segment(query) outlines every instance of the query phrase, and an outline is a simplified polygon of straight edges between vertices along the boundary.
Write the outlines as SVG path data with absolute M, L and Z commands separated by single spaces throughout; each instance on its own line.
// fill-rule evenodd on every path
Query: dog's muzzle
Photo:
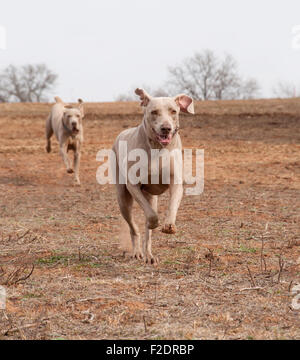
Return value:
M 160 133 L 157 133 L 153 128 L 152 130 L 155 136 L 156 136 L 156 140 L 163 146 L 166 146 L 170 144 L 173 138 L 177 132 L 178 132 L 179 128 L 177 128 L 172 132 L 170 128 L 166 129 L 167 128 L 162 128 Z

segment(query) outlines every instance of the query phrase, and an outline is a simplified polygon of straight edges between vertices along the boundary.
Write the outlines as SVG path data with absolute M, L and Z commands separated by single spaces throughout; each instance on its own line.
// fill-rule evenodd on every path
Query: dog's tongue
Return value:
M 163 136 L 159 136 L 159 140 L 161 144 L 166 145 L 170 144 L 170 143 L 172 139 L 172 134 L 169 134 L 169 136 L 167 138 Z
M 161 136 L 159 136 L 159 141 L 160 139 L 161 144 L 166 145 L 167 145 L 171 142 L 172 138 L 172 134 L 168 134 L 170 135 L 166 138 Z

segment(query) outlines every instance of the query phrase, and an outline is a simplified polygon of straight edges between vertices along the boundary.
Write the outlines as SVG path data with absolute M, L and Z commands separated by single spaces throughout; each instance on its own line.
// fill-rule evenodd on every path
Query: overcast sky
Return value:
M 1 68 L 10 64 L 45 63 L 60 76 L 55 93 L 69 101 L 82 97 L 86 101 L 112 101 L 119 93 L 126 92 L 132 87 L 142 84 L 148 84 L 153 87 L 161 85 L 166 79 L 168 66 L 178 64 L 184 59 L 203 49 L 210 49 L 221 55 L 225 53 L 231 53 L 238 62 L 240 73 L 246 77 L 255 77 L 262 85 L 262 94 L 266 97 L 271 95 L 272 86 L 279 80 L 286 80 L 299 85 L 300 51 L 292 48 L 292 28 L 300 23 L 300 0 L 167 0 L 50 0 L 0 0 L 0 26 L 6 27 L 7 37 L 7 50 L 0 50 L 0 64 Z

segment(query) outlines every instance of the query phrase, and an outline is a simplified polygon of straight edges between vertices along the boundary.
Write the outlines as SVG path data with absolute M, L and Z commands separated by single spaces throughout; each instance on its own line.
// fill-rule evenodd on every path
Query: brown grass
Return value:
M 44 152 L 44 122 L 49 110 L 49 104 L 0 104 L 0 284 L 6 284 L 8 298 L 6 311 L 0 311 L 0 338 L 9 339 L 300 339 L 300 313 L 291 308 L 291 284 L 300 283 L 300 228 L 299 224 L 300 190 L 300 99 L 289 100 L 201 102 L 196 105 L 197 116 L 181 116 L 181 131 L 184 147 L 205 148 L 205 190 L 202 196 L 184 198 L 178 214 L 178 233 L 171 236 L 154 231 L 153 250 L 160 260 L 160 265 L 155 268 L 125 257 L 119 247 L 120 217 L 113 186 L 98 186 L 95 176 L 97 168 L 96 155 L 98 150 L 110 147 L 117 134 L 125 128 L 137 125 L 141 120 L 141 109 L 137 103 L 87 104 L 85 126 L 85 140 L 81 169 L 82 187 L 73 187 L 73 178 L 66 173 L 55 141 L 51 155 Z M 162 220 L 167 207 L 167 196 L 162 197 L 159 208 Z M 137 217 L 143 230 L 141 211 L 137 208 Z

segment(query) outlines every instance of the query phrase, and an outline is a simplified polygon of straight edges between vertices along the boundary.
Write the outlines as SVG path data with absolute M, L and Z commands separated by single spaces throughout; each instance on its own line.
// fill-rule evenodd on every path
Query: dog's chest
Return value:
M 160 157 L 158 158 L 154 156 L 150 159 L 148 166 L 147 180 L 142 182 L 143 184 L 142 189 L 153 195 L 160 195 L 168 189 L 170 184 L 173 180 L 173 161 L 169 158 L 164 158 Z
M 78 139 L 77 136 L 73 137 L 70 136 L 68 139 L 67 146 L 67 150 L 69 151 L 71 150 L 76 151 Z

